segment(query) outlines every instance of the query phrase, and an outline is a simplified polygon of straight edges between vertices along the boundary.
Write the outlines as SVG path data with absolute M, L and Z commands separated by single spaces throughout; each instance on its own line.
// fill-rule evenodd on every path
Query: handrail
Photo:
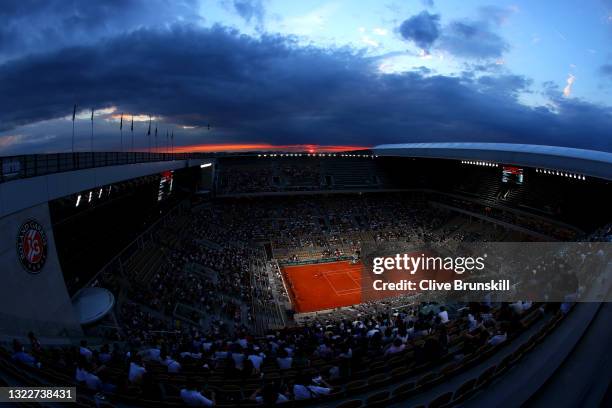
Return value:
M 110 166 L 162 161 L 182 160 L 199 158 L 212 157 L 212 155 L 203 153 L 161 153 L 139 152 L 79 152 L 75 153 L 62 153 L 10 156 L 0 157 L 0 183 L 13 180 L 41 176 L 49 174 L 92 168 Z

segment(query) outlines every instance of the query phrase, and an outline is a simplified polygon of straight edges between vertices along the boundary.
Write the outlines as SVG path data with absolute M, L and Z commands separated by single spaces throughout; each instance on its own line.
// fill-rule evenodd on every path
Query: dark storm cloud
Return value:
M 402 23 L 399 28 L 400 33 L 404 39 L 414 42 L 418 47 L 424 50 L 428 51 L 439 36 L 440 32 L 440 16 L 435 14 L 431 14 L 426 11 L 423 11 L 417 15 L 411 17 Z
M 236 12 L 249 24 L 254 19 L 260 27 L 263 23 L 264 15 L 265 12 L 262 0 L 233 0 L 233 6 Z
M 483 59 L 490 58 L 498 58 L 509 49 L 509 46 L 503 38 L 491 30 L 489 24 L 484 21 L 456 21 L 451 23 L 446 27 L 440 41 L 440 47 L 458 57 Z
M 600 67 L 600 71 L 602 75 L 609 77 L 611 80 L 612 78 L 612 64 L 605 64 Z
M 502 37 L 495 32 L 495 27 L 503 23 L 513 13 L 512 9 L 495 6 L 486 6 L 479 9 L 479 17 L 475 20 L 455 20 L 442 27 L 440 23 L 440 16 L 424 11 L 404 21 L 399 27 L 399 31 L 403 38 L 413 42 L 419 47 L 427 51 L 435 47 L 448 52 L 456 56 L 468 59 L 476 59 L 499 58 L 505 52 L 509 50 L 509 45 Z
M 90 46 L 75 47 L 14 60 L 0 66 L 0 94 L 12 96 L 0 99 L 0 123 L 6 131 L 18 125 L 71 115 L 72 105 L 101 108 L 115 105 L 121 111 L 163 116 L 165 123 L 195 126 L 211 123 L 232 142 L 264 142 L 276 144 L 317 143 L 321 144 L 372 145 L 383 143 L 427 141 L 488 141 L 549 144 L 612 150 L 609 131 L 612 126 L 611 109 L 560 96 L 558 89 L 548 89 L 555 106 L 554 112 L 546 108 L 530 108 L 519 103 L 517 94 L 529 85 L 529 80 L 520 76 L 489 75 L 449 77 L 419 71 L 387 75 L 377 72 L 371 60 L 350 50 L 301 47 L 291 39 L 280 36 L 249 37 L 221 27 L 198 29 L 178 25 L 168 29 L 140 30 Z M 70 138 L 68 121 L 64 121 L 64 132 L 55 129 L 56 138 L 48 149 Z M 181 139 L 185 143 L 208 142 L 195 136 Z M 8 134 L 23 134 L 23 127 Z M 99 134 L 100 143 L 104 143 L 105 135 Z
M 1 0 L 0 5 L 0 60 L 39 51 L 46 52 L 69 45 L 86 44 L 104 37 L 141 28 L 143 20 L 150 27 L 162 27 L 173 22 L 194 22 L 200 19 L 197 14 L 197 0 L 118 0 L 96 1 L 42 0 Z
M 532 81 L 520 75 L 509 75 L 489 76 L 482 76 L 477 79 L 477 82 L 481 91 L 491 94 L 496 94 L 494 93 L 512 95 L 516 96 L 520 92 L 526 92 L 532 83 Z

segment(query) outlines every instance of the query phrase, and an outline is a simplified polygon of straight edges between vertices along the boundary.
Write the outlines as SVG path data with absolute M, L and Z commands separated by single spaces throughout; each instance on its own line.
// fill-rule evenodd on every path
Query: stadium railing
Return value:
M 16 179 L 27 178 L 56 173 L 100 167 L 138 163 L 179 160 L 210 157 L 210 155 L 199 153 L 160 153 L 138 152 L 79 152 L 72 153 L 38 154 L 0 157 L 0 183 Z

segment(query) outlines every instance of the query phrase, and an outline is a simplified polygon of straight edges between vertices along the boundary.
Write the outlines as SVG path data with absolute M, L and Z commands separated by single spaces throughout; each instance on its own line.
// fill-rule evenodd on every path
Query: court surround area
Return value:
M 374 290 L 373 281 L 381 279 L 387 282 L 398 282 L 407 278 L 417 282 L 424 279 L 434 279 L 440 282 L 449 282 L 456 277 L 452 271 L 438 270 L 425 271 L 421 268 L 413 274 L 409 274 L 404 271 L 391 269 L 386 271 L 384 275 L 375 275 L 369 271 L 365 271 L 364 264 L 360 262 L 354 263 L 350 261 L 330 262 L 287 266 L 281 267 L 283 276 L 288 292 L 292 299 L 293 306 L 295 313 L 303 313 L 314 312 L 348 306 L 397 296 L 401 294 L 417 294 L 419 290 L 412 291 L 406 290 L 399 291 L 391 290 Z

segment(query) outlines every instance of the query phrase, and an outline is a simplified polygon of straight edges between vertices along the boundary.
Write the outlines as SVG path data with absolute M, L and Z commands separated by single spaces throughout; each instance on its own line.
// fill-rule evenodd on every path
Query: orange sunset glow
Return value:
M 320 152 L 338 152 L 358 150 L 366 150 L 370 148 L 369 146 L 355 146 L 333 145 L 296 144 L 286 145 L 278 145 L 262 143 L 240 144 L 200 144 L 181 146 L 175 146 L 173 150 L 176 153 L 214 152 L 228 152 L 251 151 L 284 151 L 307 152 L 311 153 Z M 156 150 L 159 152 L 168 152 L 167 148 L 163 147 Z

